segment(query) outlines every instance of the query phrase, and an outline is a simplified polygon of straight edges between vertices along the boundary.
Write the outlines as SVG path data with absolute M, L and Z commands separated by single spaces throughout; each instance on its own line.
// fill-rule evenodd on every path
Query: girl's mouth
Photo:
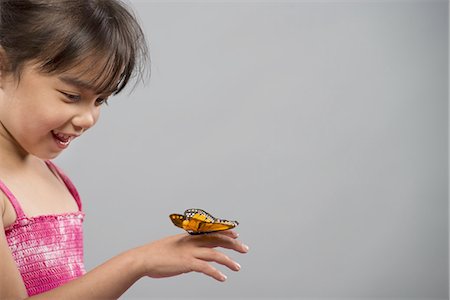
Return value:
M 52 134 L 58 146 L 63 149 L 67 148 L 71 141 L 73 140 L 74 136 L 68 135 L 61 133 L 53 131 L 52 130 Z

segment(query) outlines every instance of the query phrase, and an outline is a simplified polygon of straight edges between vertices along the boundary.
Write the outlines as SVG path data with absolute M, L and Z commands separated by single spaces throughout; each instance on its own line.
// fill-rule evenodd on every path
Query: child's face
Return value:
M 87 86 L 83 86 L 83 77 L 75 77 L 75 73 L 67 72 L 62 74 L 50 75 L 39 72 L 34 65 L 29 64 L 24 67 L 19 82 L 11 76 L 2 76 L 0 82 L 0 140 L 0 146 L 11 146 L 17 150 L 23 155 L 31 154 L 44 159 L 50 159 L 56 157 L 60 152 L 68 147 L 71 141 L 95 124 L 98 119 L 101 105 L 109 95 L 100 95 Z

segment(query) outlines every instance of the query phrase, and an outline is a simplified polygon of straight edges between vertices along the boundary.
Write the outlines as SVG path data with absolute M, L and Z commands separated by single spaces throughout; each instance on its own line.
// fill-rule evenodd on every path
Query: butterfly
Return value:
M 238 221 L 230 221 L 221 219 L 217 219 L 207 212 L 201 209 L 186 209 L 183 215 L 179 214 L 171 214 L 170 218 L 175 226 L 179 227 L 187 231 L 189 234 L 194 235 L 203 234 L 220 231 L 231 229 L 235 227 L 239 224 Z

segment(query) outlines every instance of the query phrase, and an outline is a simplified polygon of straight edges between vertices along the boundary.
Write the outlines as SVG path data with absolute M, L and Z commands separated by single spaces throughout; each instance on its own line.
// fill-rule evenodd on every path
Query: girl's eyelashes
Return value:
M 108 105 L 108 101 L 107 103 L 108 98 L 107 97 L 105 98 L 97 98 L 96 101 L 96 106 L 99 106 L 104 104 Z
M 67 99 L 71 102 L 76 102 L 80 100 L 81 98 L 81 96 L 76 94 L 74 94 L 63 92 L 61 90 L 61 92 L 66 98 Z
M 81 100 L 81 95 L 69 93 L 61 91 L 59 92 L 64 95 L 66 99 L 70 102 L 77 102 Z M 100 97 L 95 100 L 95 105 L 98 106 L 105 104 L 107 105 L 108 104 L 107 99 L 108 101 L 108 97 Z

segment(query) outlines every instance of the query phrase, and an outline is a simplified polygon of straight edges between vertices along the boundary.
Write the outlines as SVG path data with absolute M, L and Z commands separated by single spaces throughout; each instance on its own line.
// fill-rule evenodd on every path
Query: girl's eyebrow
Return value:
M 89 90 L 94 92 L 97 94 L 112 94 L 115 90 L 115 89 L 111 91 L 106 91 L 96 92 L 94 86 L 88 82 L 85 81 L 78 78 L 62 75 L 63 76 L 59 76 L 59 79 L 65 83 L 72 86 L 76 87 L 76 88 Z

